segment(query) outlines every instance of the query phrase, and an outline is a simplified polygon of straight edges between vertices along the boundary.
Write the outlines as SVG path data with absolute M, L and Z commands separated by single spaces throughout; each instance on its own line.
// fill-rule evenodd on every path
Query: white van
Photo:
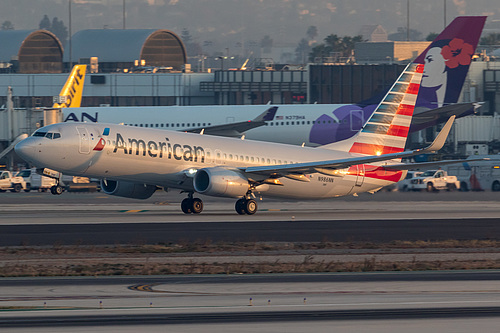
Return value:
M 478 161 L 468 162 L 466 160 L 462 163 L 452 164 L 445 167 L 448 172 L 448 174 L 456 176 L 460 183 L 460 187 L 462 191 L 483 191 L 487 190 L 496 191 L 500 191 L 500 155 L 473 155 L 467 159 L 487 158 L 491 160 L 483 161 Z

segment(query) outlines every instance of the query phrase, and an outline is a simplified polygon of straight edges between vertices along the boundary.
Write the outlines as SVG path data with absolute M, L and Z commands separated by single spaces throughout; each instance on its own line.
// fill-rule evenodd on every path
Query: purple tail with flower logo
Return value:
M 486 16 L 464 16 L 455 18 L 415 60 L 414 63 L 425 65 L 423 76 L 414 111 L 410 132 L 414 132 L 448 120 L 450 116 L 462 117 L 474 113 L 474 103 L 463 103 L 459 105 L 452 105 L 457 103 L 473 56 L 486 20 Z M 309 143 L 323 145 L 349 139 L 359 131 L 371 116 L 385 94 L 357 104 L 339 105 L 329 113 L 323 115 L 316 119 L 309 134 Z
M 434 109 L 451 104 L 457 103 L 460 94 L 471 62 L 481 35 L 482 30 L 486 20 L 486 16 L 463 16 L 455 18 L 415 60 L 414 63 L 423 64 L 425 65 L 421 86 L 416 104 L 416 108 Z

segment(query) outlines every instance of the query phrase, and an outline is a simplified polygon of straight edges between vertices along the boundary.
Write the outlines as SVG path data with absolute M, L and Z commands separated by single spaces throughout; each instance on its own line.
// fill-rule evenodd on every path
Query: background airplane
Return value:
M 320 104 L 298 105 L 274 105 L 277 109 L 275 117 L 250 128 L 240 127 L 243 122 L 252 123 L 252 119 L 264 113 L 273 105 L 205 106 L 131 107 L 114 107 L 63 109 L 65 122 L 89 122 L 122 123 L 132 126 L 198 132 L 204 129 L 204 133 L 225 136 L 239 136 L 244 135 L 248 139 L 312 146 L 318 146 L 347 139 L 351 137 L 359 131 L 369 118 L 380 101 L 380 98 L 355 104 Z M 465 103 L 454 105 L 458 100 L 473 55 L 486 19 L 485 15 L 474 17 L 458 17 L 452 21 L 421 55 L 416 59 L 415 63 L 427 64 L 422 83 L 422 88 L 416 103 L 416 110 L 410 131 L 416 131 L 446 121 L 452 114 L 460 117 L 473 113 L 476 106 L 472 103 Z
M 61 90 L 60 94 L 54 98 L 54 103 L 52 107 L 53 109 L 58 108 L 77 108 L 81 106 L 82 95 L 85 78 L 86 70 L 86 65 L 74 65 L 74 66 L 65 84 Z
M 403 152 L 423 72 L 424 65 L 411 64 L 405 69 L 363 129 L 350 139 L 316 148 L 312 148 L 173 131 L 108 124 L 84 123 L 80 124 L 66 123 L 53 124 L 40 129 L 17 145 L 15 149 L 19 156 L 41 168 L 55 169 L 68 174 L 100 178 L 103 191 L 108 194 L 141 199 L 150 197 L 159 186 L 179 189 L 189 193 L 187 198 L 182 201 L 181 207 L 184 213 L 199 213 L 204 209 L 201 199 L 192 197 L 195 192 L 207 195 L 238 198 L 234 208 L 240 214 L 253 214 L 258 210 L 254 195 L 308 199 L 334 197 L 375 190 L 403 179 L 407 169 L 414 168 L 414 164 L 401 164 L 401 158 L 438 150 L 442 147 L 451 128 L 455 116 L 450 118 L 433 144 L 425 149 Z

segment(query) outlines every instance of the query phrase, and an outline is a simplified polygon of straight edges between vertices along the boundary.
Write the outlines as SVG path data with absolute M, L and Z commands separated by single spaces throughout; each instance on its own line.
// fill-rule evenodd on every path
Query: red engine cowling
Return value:
M 219 167 L 214 167 L 212 168 L 204 168 L 197 171 L 193 182 L 194 188 L 198 193 L 207 195 L 223 197 L 230 197 L 235 198 L 244 196 L 247 192 L 249 188 L 248 179 L 237 171 L 227 169 Z
M 101 188 L 104 193 L 111 195 L 130 198 L 141 199 L 146 199 L 152 196 L 155 191 L 156 191 L 157 187 L 153 185 L 119 181 L 109 180 L 101 180 Z

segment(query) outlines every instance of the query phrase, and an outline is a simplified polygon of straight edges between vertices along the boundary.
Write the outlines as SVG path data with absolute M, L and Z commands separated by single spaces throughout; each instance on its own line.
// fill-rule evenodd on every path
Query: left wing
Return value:
M 278 108 L 279 107 L 275 106 L 268 109 L 258 116 L 252 120 L 245 121 L 205 127 L 193 128 L 186 130 L 186 132 L 199 133 L 203 132 L 203 134 L 216 135 L 218 136 L 233 137 L 241 136 L 244 132 L 254 128 L 259 127 L 265 125 L 267 121 L 273 120 Z
M 261 175 L 266 175 L 275 178 L 282 177 L 291 174 L 297 175 L 318 172 L 324 173 L 335 172 L 335 170 L 347 168 L 354 165 L 384 161 L 408 157 L 425 153 L 434 153 L 442 148 L 451 129 L 455 116 L 451 116 L 432 144 L 426 148 L 397 153 L 377 155 L 364 156 L 333 160 L 278 165 L 260 166 L 241 168 L 240 170 L 246 173 L 253 173 Z M 410 165 L 405 169 L 417 168 L 419 163 Z M 401 169 L 402 164 L 395 164 Z M 392 165 L 387 165 L 388 168 L 392 168 Z

